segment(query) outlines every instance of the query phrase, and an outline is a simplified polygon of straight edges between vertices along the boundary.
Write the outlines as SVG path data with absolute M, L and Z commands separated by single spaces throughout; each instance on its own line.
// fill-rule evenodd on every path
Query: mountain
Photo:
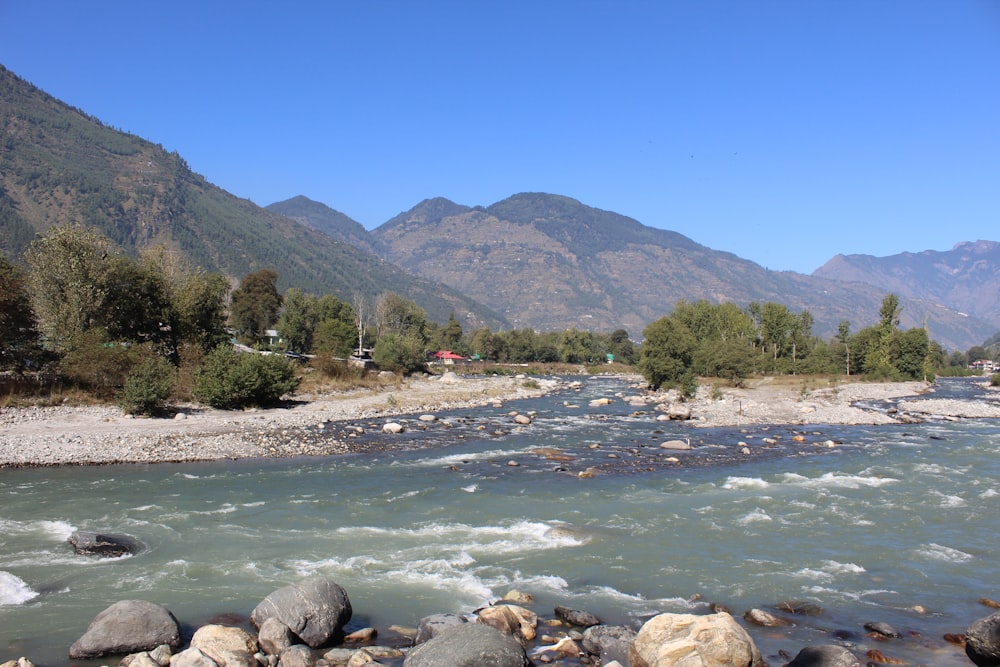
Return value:
M 1000 243 L 980 240 L 958 244 L 950 251 L 906 252 L 888 257 L 877 257 L 861 254 L 837 255 L 813 273 L 814 276 L 835 280 L 864 283 L 904 296 L 942 303 L 992 323 L 1000 330 Z
M 753 301 L 777 301 L 795 310 L 808 309 L 816 319 L 815 334 L 831 336 L 842 319 L 850 321 L 854 330 L 875 323 L 886 290 L 877 287 L 770 270 L 729 253 L 712 250 L 676 232 L 652 228 L 619 214 L 593 208 L 567 197 L 541 193 L 521 193 L 486 207 L 467 207 L 440 198 L 427 200 L 372 230 L 390 260 L 415 273 L 449 285 L 502 313 L 514 326 L 553 331 L 573 327 L 606 332 L 622 326 L 636 337 L 649 322 L 669 312 L 679 299 L 746 304 Z M 967 349 L 995 332 L 996 327 L 946 308 L 938 302 L 901 297 L 903 327 L 921 326 L 926 318 L 932 337 L 951 349 Z
M 421 305 L 433 321 L 445 322 L 452 311 L 468 326 L 505 327 L 503 318 L 455 290 L 412 275 L 371 253 L 337 240 L 335 236 L 229 194 L 192 172 L 181 156 L 147 140 L 109 128 L 96 119 L 52 97 L 0 66 L 0 251 L 15 259 L 37 235 L 56 224 L 79 223 L 94 227 L 135 256 L 144 246 L 163 245 L 206 270 L 222 272 L 234 280 L 263 267 L 278 270 L 280 289 L 294 286 L 316 294 L 333 293 L 349 301 L 356 293 L 370 297 L 389 289 Z
M 289 199 L 266 206 L 267 210 L 292 219 L 310 228 L 323 233 L 338 241 L 361 249 L 373 255 L 380 256 L 383 250 L 375 238 L 358 222 L 346 215 L 323 204 L 300 195 Z

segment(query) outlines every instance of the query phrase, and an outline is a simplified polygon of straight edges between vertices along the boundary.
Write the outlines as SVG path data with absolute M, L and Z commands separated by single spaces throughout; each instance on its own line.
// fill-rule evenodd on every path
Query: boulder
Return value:
M 683 421 L 690 420 L 692 415 L 690 406 L 681 404 L 671 404 L 666 410 L 667 416 L 672 420 Z
M 282 667 L 314 667 L 317 661 L 316 657 L 308 647 L 302 644 L 298 644 L 285 649 L 280 655 L 280 659 L 278 664 Z
M 76 531 L 67 538 L 77 554 L 105 557 L 118 557 L 137 554 L 141 549 L 140 543 L 133 538 L 125 535 L 104 534 L 88 531 Z
M 562 606 L 557 606 L 554 610 L 557 617 L 570 624 L 582 627 L 588 627 L 598 625 L 602 622 L 596 616 L 588 612 L 574 609 Z
M 396 434 L 400 433 L 404 431 L 404 427 L 400 423 L 394 422 L 388 422 L 383 425 L 381 429 L 383 433 L 392 434 Z
M 690 450 L 691 446 L 689 442 L 681 440 L 669 440 L 660 444 L 658 448 L 673 450 Z
M 694 667 L 767 667 L 764 659 L 748 634 L 727 612 L 701 616 L 697 615 L 664 613 L 652 618 L 644 624 L 635 637 L 629 651 L 629 666 L 634 667 L 671 667 L 675 666 Z
M 212 624 L 203 626 L 196 631 L 190 642 L 190 647 L 198 649 L 206 656 L 218 664 L 227 667 L 256 667 L 256 662 L 253 656 L 258 650 L 258 642 L 245 631 L 239 628 Z
M 767 611 L 755 608 L 747 611 L 743 617 L 746 621 L 754 625 L 762 627 L 780 627 L 793 625 L 792 622 L 774 615 Z
M 900 638 L 901 634 L 890 624 L 883 622 L 872 622 L 864 624 L 864 629 L 881 637 L 893 639 Z
M 425 642 L 452 627 L 468 623 L 464 617 L 450 613 L 444 613 L 427 616 L 420 620 L 416 636 L 414 640 L 415 645 Z
M 291 630 L 281 621 L 277 617 L 272 617 L 265 620 L 259 628 L 258 637 L 259 646 L 262 651 L 268 655 L 279 656 L 283 650 L 294 644 L 296 639 Z
M 166 608 L 151 602 L 140 600 L 125 600 L 114 603 L 94 618 L 83 635 L 70 647 L 69 654 L 70 659 L 91 659 L 105 656 L 150 651 L 164 644 L 176 649 L 180 644 L 180 631 L 178 621 Z
M 321 647 L 342 632 L 344 625 L 351 619 L 352 609 L 348 596 L 343 588 L 331 580 L 317 576 L 274 591 L 255 607 L 251 615 L 251 620 L 258 629 L 270 618 L 275 618 L 282 622 L 303 642 L 313 648 Z
M 965 648 L 966 654 L 973 663 L 979 667 L 991 667 L 1000 666 L 1000 611 L 989 616 L 980 619 L 971 624 L 966 632 L 966 644 Z
M 845 648 L 833 645 L 820 645 L 803 648 L 786 667 L 862 667 L 862 663 L 849 651 Z
M 403 663 L 404 667 L 481 667 L 485 665 L 492 667 L 530 667 L 531 663 L 524 649 L 515 639 L 488 626 L 477 623 L 466 623 L 448 629 L 431 639 L 417 646 L 409 651 Z
M 196 648 L 188 648 L 173 656 L 170 663 L 171 667 L 225 667 L 220 665 Z
M 458 384 L 462 382 L 462 379 L 454 371 L 448 371 L 442 374 L 439 381 L 444 384 Z
M 634 630 L 625 626 L 596 625 L 589 627 L 584 631 L 582 643 L 584 649 L 589 653 L 600 657 L 602 665 L 613 661 L 623 664 L 628 664 L 629 647 L 636 634 Z
M 490 626 L 505 634 L 509 634 L 523 644 L 529 642 L 535 638 L 538 619 L 536 614 L 521 606 L 509 604 L 481 608 L 477 613 L 477 622 Z

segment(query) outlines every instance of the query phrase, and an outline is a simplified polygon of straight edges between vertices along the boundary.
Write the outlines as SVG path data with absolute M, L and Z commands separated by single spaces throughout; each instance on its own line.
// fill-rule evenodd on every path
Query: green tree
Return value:
M 317 324 L 317 299 L 307 295 L 297 288 L 291 288 L 285 292 L 280 316 L 277 321 L 276 328 L 287 349 L 306 354 L 312 350 L 315 331 Z
M 373 351 L 373 361 L 379 369 L 405 374 L 426 370 L 426 353 L 423 342 L 414 336 L 403 334 L 389 333 L 380 337 L 377 341 Z
M 427 341 L 428 327 L 425 311 L 415 303 L 391 292 L 381 294 L 375 305 L 376 331 L 378 338 L 391 334 L 407 336 L 420 341 L 421 345 L 426 345 Z
M 65 351 L 70 341 L 86 331 L 101 324 L 101 307 L 106 303 L 107 275 L 110 259 L 117 253 L 109 241 L 93 231 L 78 225 L 53 226 L 46 236 L 34 241 L 24 254 L 29 265 L 28 282 L 34 310 L 38 318 L 39 326 L 49 345 L 58 351 Z
M 683 384 L 692 373 L 692 359 L 696 344 L 695 339 L 686 325 L 671 317 L 667 316 L 654 321 L 643 330 L 644 340 L 640 356 L 639 367 L 644 377 L 654 390 L 664 387 L 673 387 Z
M 262 340 L 265 330 L 275 322 L 282 303 L 282 298 L 277 289 L 278 274 L 273 269 L 262 269 L 244 277 L 239 287 L 233 291 L 230 306 L 230 322 L 240 336 L 251 343 L 258 343 Z
M 351 355 L 358 343 L 357 314 L 351 305 L 333 295 L 325 295 L 317 301 L 315 308 L 315 318 L 317 322 L 313 338 L 312 351 L 316 353 L 344 357 Z
M 865 361 L 865 368 L 867 373 L 879 375 L 891 375 L 894 370 L 892 355 L 892 342 L 897 330 L 901 310 L 898 296 L 890 293 L 884 296 L 879 313 L 881 321 L 875 326 L 876 337 L 868 351 Z
M 226 303 L 230 288 L 228 280 L 222 274 L 206 272 L 199 270 L 177 277 L 172 290 L 172 300 L 174 308 L 176 333 L 178 338 L 196 345 L 206 353 L 230 339 L 226 329 Z
M 31 358 L 39 353 L 39 338 L 27 288 L 26 280 L 21 271 L 0 254 L 0 370 L 14 369 L 19 372 L 23 371 Z
M 927 365 L 930 349 L 930 342 L 926 330 L 920 327 L 915 327 L 898 334 L 893 338 L 892 352 L 894 368 L 904 377 L 912 379 L 920 379 L 930 374 Z
M 169 339 L 174 318 L 168 283 L 162 270 L 156 264 L 140 262 L 121 256 L 116 256 L 109 259 L 103 273 L 101 289 L 102 299 L 96 319 L 98 325 L 103 326 L 112 341 L 151 342 L 161 345 Z M 173 355 L 176 350 L 167 350 L 168 354 Z
M 432 337 L 432 349 L 439 350 L 449 350 L 459 354 L 464 354 L 466 351 L 463 341 L 463 330 L 461 325 L 456 318 L 452 311 L 446 324 L 435 331 Z
M 635 344 L 630 340 L 628 332 L 624 329 L 617 329 L 610 334 L 608 345 L 609 352 L 615 356 L 615 360 L 622 363 L 631 365 L 636 363 L 638 359 L 638 355 Z

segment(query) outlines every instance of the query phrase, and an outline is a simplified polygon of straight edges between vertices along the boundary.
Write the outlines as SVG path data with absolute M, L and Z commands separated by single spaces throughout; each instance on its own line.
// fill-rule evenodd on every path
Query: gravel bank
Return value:
M 523 378 L 500 377 L 471 379 L 450 375 L 409 380 L 397 388 L 316 396 L 297 396 L 290 407 L 232 412 L 185 406 L 175 419 L 131 418 L 114 406 L 80 407 L 5 408 L 0 414 L 0 467 L 170 462 L 249 458 L 315 456 L 350 453 L 363 447 L 352 440 L 346 420 L 384 420 L 395 415 L 415 414 L 492 404 L 496 402 L 541 395 L 561 386 L 557 380 L 536 380 L 527 387 Z M 819 387 L 793 386 L 762 378 L 739 388 L 701 387 L 696 398 L 683 402 L 695 427 L 740 426 L 755 424 L 891 424 L 923 418 L 1000 418 L 1000 401 L 899 400 L 896 411 L 890 413 L 858 407 L 855 402 L 895 399 L 923 394 L 932 388 L 924 382 L 835 384 Z M 677 404 L 676 396 L 668 394 L 628 397 L 646 403 Z M 634 378 L 636 390 L 642 386 L 641 378 Z
M 399 415 L 476 406 L 540 395 L 559 386 L 555 380 L 538 380 L 526 387 L 524 379 L 504 377 L 468 379 L 448 376 L 406 380 L 401 387 L 377 391 L 363 391 L 317 396 L 296 396 L 290 407 L 232 412 L 185 405 L 175 418 L 132 418 L 113 406 L 4 408 L 0 413 L 0 467 L 170 462 L 246 458 L 311 456 L 348 453 L 355 450 L 349 437 L 329 437 L 330 426 L 342 421 L 362 419 L 372 420 Z M 317 436 L 320 428 L 327 429 L 323 437 Z

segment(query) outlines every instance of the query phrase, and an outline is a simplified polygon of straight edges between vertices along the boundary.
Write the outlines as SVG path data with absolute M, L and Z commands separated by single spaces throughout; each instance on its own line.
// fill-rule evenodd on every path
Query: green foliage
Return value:
M 29 265 L 29 283 L 35 312 L 38 317 L 40 327 L 48 342 L 58 350 L 65 349 L 69 341 L 89 329 L 100 325 L 106 318 L 102 317 L 101 309 L 107 302 L 107 276 L 115 251 L 110 242 L 93 231 L 77 225 L 54 226 L 46 236 L 33 242 L 25 255 Z
M 230 306 L 230 322 L 240 336 L 251 343 L 258 343 L 263 337 L 264 331 L 275 322 L 282 303 L 282 298 L 277 289 L 278 273 L 271 269 L 264 269 L 246 275 L 237 289 L 233 291 Z
M 304 295 L 300 289 L 290 288 L 284 295 L 281 313 L 276 326 L 277 331 L 287 349 L 303 353 L 309 353 L 313 347 L 313 338 L 316 327 L 316 312 L 317 300 L 313 297 Z
M 390 333 L 379 338 L 372 353 L 374 363 L 379 369 L 386 370 L 402 374 L 407 374 L 426 370 L 426 353 L 423 342 L 415 336 Z
M 1000 386 L 1000 373 L 992 375 L 990 379 L 990 385 L 994 387 Z
M 224 345 L 218 347 L 206 355 L 194 378 L 193 394 L 196 399 L 210 406 L 223 409 L 236 409 L 254 405 L 264 406 L 276 403 L 281 396 L 295 390 L 299 382 L 295 376 L 294 367 L 281 355 L 241 354 Z
M 685 380 L 685 376 L 692 376 L 691 367 L 696 344 L 696 340 L 684 323 L 668 316 L 659 319 L 647 326 L 643 332 L 645 340 L 642 349 L 639 362 L 640 371 L 653 389 L 677 387 Z
M 173 389 L 177 376 L 177 368 L 163 357 L 155 356 L 142 361 L 132 368 L 125 379 L 123 387 L 118 397 L 118 403 L 126 413 L 150 415 L 160 411 Z

